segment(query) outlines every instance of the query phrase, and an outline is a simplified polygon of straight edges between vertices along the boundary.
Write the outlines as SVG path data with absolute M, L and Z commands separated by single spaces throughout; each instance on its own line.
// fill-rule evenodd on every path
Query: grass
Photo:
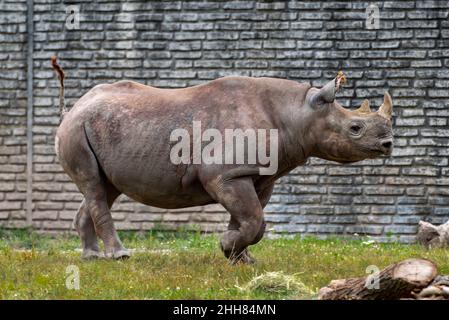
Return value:
M 314 293 L 333 279 L 363 276 L 368 265 L 375 265 L 381 268 L 406 258 L 421 257 L 430 259 L 437 263 L 440 274 L 449 274 L 449 251 L 442 249 L 426 250 L 416 245 L 408 245 L 395 243 L 377 244 L 358 240 L 301 238 L 287 239 L 266 239 L 250 249 L 259 262 L 254 265 L 230 266 L 218 248 L 218 236 L 187 232 L 120 233 L 127 248 L 144 248 L 149 251 L 134 253 L 130 260 L 122 261 L 81 261 L 79 252 L 73 250 L 80 246 L 78 237 L 65 235 L 54 238 L 23 230 L 0 230 L 0 299 L 307 299 L 314 298 L 313 294 L 297 293 L 304 291 L 292 290 L 265 290 L 263 286 L 252 286 L 251 280 L 268 272 L 276 272 L 287 277 L 293 276 Z M 74 265 L 80 270 L 80 290 L 69 290 L 66 286 L 66 267 Z

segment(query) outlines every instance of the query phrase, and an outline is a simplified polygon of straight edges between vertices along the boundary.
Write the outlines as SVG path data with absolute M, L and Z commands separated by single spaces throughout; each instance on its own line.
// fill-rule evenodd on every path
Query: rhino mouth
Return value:
M 393 143 L 392 139 L 386 139 L 377 144 L 372 147 L 370 147 L 366 148 L 366 152 L 371 156 L 369 157 L 378 157 L 383 155 L 388 156 L 392 154 L 393 147 Z
M 390 156 L 392 152 L 392 149 L 388 149 L 380 148 L 378 149 L 369 149 L 370 156 L 374 158 L 380 156 L 384 155 L 386 156 Z

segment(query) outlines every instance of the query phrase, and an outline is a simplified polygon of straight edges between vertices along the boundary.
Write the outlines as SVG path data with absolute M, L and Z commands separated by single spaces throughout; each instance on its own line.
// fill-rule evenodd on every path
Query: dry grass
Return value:
M 364 243 L 360 241 L 350 241 L 339 239 L 319 240 L 314 238 L 265 240 L 252 248 L 253 255 L 260 261 L 252 266 L 245 265 L 231 266 L 219 251 L 217 237 L 184 232 L 175 233 L 155 232 L 145 234 L 121 233 L 126 247 L 152 250 L 145 252 L 136 252 L 128 261 L 81 261 L 79 252 L 74 251 L 79 245 L 79 240 L 74 237 L 66 236 L 55 239 L 24 231 L 0 231 L 0 299 L 305 299 L 312 298 L 310 291 L 314 292 L 334 279 L 365 275 L 366 266 L 375 265 L 380 268 L 403 259 L 414 257 L 429 258 L 438 264 L 440 273 L 449 274 L 449 251 L 442 249 L 427 250 L 415 245 Z M 70 265 L 76 265 L 80 271 L 80 290 L 69 290 L 66 286 L 66 268 Z M 253 279 L 268 272 L 274 272 L 268 282 Z M 276 279 L 273 286 L 273 274 Z
M 273 271 L 271 272 L 266 272 L 260 275 L 256 276 L 240 289 L 249 293 L 256 292 L 267 294 L 282 296 L 283 295 L 287 296 L 314 297 L 315 292 L 302 283 L 298 275 L 289 275 L 285 274 L 281 271 L 279 272 Z

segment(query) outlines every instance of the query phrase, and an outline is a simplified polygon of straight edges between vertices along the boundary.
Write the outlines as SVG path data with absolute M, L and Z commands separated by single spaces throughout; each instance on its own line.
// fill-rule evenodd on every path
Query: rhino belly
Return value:
M 187 173 L 187 165 L 174 165 L 170 159 L 170 151 L 171 145 L 169 140 L 171 128 L 151 120 L 129 123 L 119 123 L 120 119 L 108 123 L 97 120 L 86 125 L 86 131 L 89 142 L 96 156 L 100 166 L 109 181 L 122 193 L 139 202 L 149 205 L 164 208 L 180 208 L 207 204 L 214 202 L 196 177 L 189 177 L 189 186 L 182 186 L 182 180 Z

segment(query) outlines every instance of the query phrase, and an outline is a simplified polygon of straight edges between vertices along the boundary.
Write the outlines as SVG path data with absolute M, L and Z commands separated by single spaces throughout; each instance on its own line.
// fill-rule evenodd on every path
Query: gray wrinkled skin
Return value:
M 367 102 L 357 111 L 348 111 L 334 100 L 340 78 L 335 79 L 320 90 L 309 85 L 287 80 L 269 78 L 225 77 L 205 84 L 183 89 L 160 89 L 129 81 L 98 85 L 83 96 L 64 117 L 57 132 L 56 149 L 61 165 L 85 197 L 74 222 L 83 243 L 83 258 L 93 258 L 102 256 L 97 244 L 97 235 L 104 243 L 106 257 L 121 258 L 129 256 L 116 233 L 110 211 L 113 202 L 122 193 L 141 203 L 162 208 L 179 208 L 217 203 L 222 204 L 231 215 L 228 231 L 222 236 L 221 247 L 225 255 L 233 262 L 253 262 L 246 248 L 260 241 L 265 229 L 263 209 L 269 200 L 276 180 L 304 162 L 311 156 L 345 163 L 391 154 L 393 136 L 391 124 L 392 103 L 388 93 L 378 112 L 370 112 Z M 191 129 L 193 120 L 202 122 L 202 129 L 215 128 L 224 134 L 224 128 L 278 129 L 279 138 L 278 159 L 278 172 L 270 176 L 258 175 L 259 165 L 199 165 L 173 164 L 170 160 L 170 133 L 177 128 Z

